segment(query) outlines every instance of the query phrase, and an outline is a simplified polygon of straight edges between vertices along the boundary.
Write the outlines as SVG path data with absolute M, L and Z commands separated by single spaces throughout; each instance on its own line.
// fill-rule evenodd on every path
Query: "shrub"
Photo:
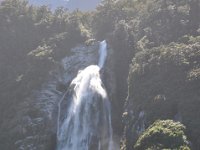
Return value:
M 185 126 L 178 122 L 175 122 L 171 120 L 165 120 L 163 121 L 159 120 L 155 122 L 141 135 L 137 141 L 134 147 L 137 150 L 149 150 L 172 149 L 176 150 L 174 149 L 189 149 L 188 144 L 188 142 L 184 133 L 185 129 Z

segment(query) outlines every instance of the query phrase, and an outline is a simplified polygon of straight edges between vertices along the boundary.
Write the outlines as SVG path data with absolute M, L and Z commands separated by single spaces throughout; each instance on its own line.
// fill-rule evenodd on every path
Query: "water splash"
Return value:
M 100 70 L 104 65 L 106 59 L 107 53 L 107 46 L 106 41 L 100 42 L 100 47 L 99 51 L 100 57 L 98 65 L 92 65 L 87 67 L 83 70 L 78 73 L 77 77 L 73 79 L 69 88 L 72 92 L 71 97 L 71 103 L 67 111 L 67 115 L 61 124 L 60 115 L 60 111 L 58 118 L 58 126 L 57 139 L 58 144 L 57 149 L 60 150 L 92 150 L 96 149 L 101 150 L 113 150 L 112 136 L 111 113 L 111 109 L 110 102 L 108 99 L 107 94 L 103 86 L 100 76 Z M 65 99 L 65 94 L 59 104 Z

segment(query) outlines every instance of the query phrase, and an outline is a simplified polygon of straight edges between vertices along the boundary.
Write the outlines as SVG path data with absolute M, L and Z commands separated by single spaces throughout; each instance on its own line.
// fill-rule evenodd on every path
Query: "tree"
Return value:
M 199 79 L 199 66 L 200 62 L 198 58 L 200 49 L 200 41 L 199 37 L 188 37 L 188 41 L 185 41 L 185 43 L 172 43 L 149 49 L 144 49 L 140 52 L 136 54 L 134 58 L 130 67 L 128 82 L 128 92 L 129 90 L 127 101 L 128 99 L 127 106 L 128 110 L 131 114 L 129 116 L 129 121 L 127 129 L 127 136 L 129 137 L 130 133 L 136 137 L 138 136 L 137 128 L 140 128 L 140 123 L 139 125 L 137 121 L 141 119 L 139 115 L 141 111 L 145 112 L 145 117 L 142 118 L 145 126 L 148 126 L 158 119 L 173 119 L 178 118 L 187 128 L 187 133 L 188 137 L 193 143 L 194 149 L 199 149 L 199 137 L 200 133 L 198 132 L 200 124 L 198 117 L 197 117 L 200 113 L 198 106 L 199 106 L 199 99 L 198 101 L 199 94 L 198 89 L 200 80 Z M 133 138 L 132 141 L 128 141 L 128 143 L 133 142 Z

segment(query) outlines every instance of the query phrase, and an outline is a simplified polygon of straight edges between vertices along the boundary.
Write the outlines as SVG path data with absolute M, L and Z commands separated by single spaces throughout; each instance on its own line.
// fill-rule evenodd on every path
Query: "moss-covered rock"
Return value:
M 184 130 L 185 132 L 185 127 L 181 123 L 172 121 L 173 120 L 167 120 L 161 121 L 159 120 L 155 122 L 141 135 L 137 141 L 134 147 L 137 150 L 158 150 L 162 149 L 169 150 L 182 149 L 189 150 L 188 142 L 185 135 Z

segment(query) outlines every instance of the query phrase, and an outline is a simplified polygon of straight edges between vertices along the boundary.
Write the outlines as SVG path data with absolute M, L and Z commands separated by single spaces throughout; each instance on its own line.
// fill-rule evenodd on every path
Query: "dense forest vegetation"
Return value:
M 0 140 L 1 149 L 15 149 L 14 144 L 22 135 L 22 127 L 14 126 L 23 120 L 21 116 L 24 112 L 33 116 L 33 112 L 30 110 L 25 111 L 23 108 L 26 102 L 30 105 L 32 105 L 31 100 L 27 99 L 35 89 L 38 89 L 46 81 L 51 69 L 58 65 L 58 61 L 70 53 L 70 49 L 79 43 L 86 41 L 91 35 L 87 28 L 89 28 L 87 19 L 89 19 L 87 14 L 84 14 L 79 11 L 69 12 L 63 8 L 59 8 L 52 12 L 49 7 L 44 6 L 40 7 L 30 6 L 27 1 L 13 0 L 6 0 L 1 3 L 0 8 L 0 53 L 0 76 L 1 80 L 0 82 L 1 86 L 0 91 L 0 111 L 1 109 L 0 118 L 0 133 L 1 131 Z M 37 110 L 35 107 L 35 111 L 37 114 Z
M 200 97 L 200 0 L 142 0 L 103 0 L 95 10 L 90 12 L 82 12 L 78 10 L 71 12 L 63 7 L 57 8 L 54 12 L 46 6 L 33 6 L 24 0 L 6 0 L 0 3 L 0 134 L 0 149 L 16 149 L 13 143 L 21 136 L 18 128 L 12 125 L 14 121 L 16 122 L 20 121 L 20 116 L 16 116 L 16 112 L 20 109 L 21 102 L 27 101 L 27 97 L 44 83 L 51 70 L 59 64 L 58 62 L 64 57 L 71 54 L 70 49 L 80 43 L 88 45 L 92 43 L 93 39 L 100 40 L 106 39 L 114 52 L 113 54 L 114 70 L 116 82 L 116 99 L 112 100 L 113 112 L 113 126 L 114 130 L 121 139 L 121 150 L 133 150 L 180 149 L 185 150 L 192 149 L 196 150 L 200 149 Z M 55 149 L 47 147 L 46 149 Z

